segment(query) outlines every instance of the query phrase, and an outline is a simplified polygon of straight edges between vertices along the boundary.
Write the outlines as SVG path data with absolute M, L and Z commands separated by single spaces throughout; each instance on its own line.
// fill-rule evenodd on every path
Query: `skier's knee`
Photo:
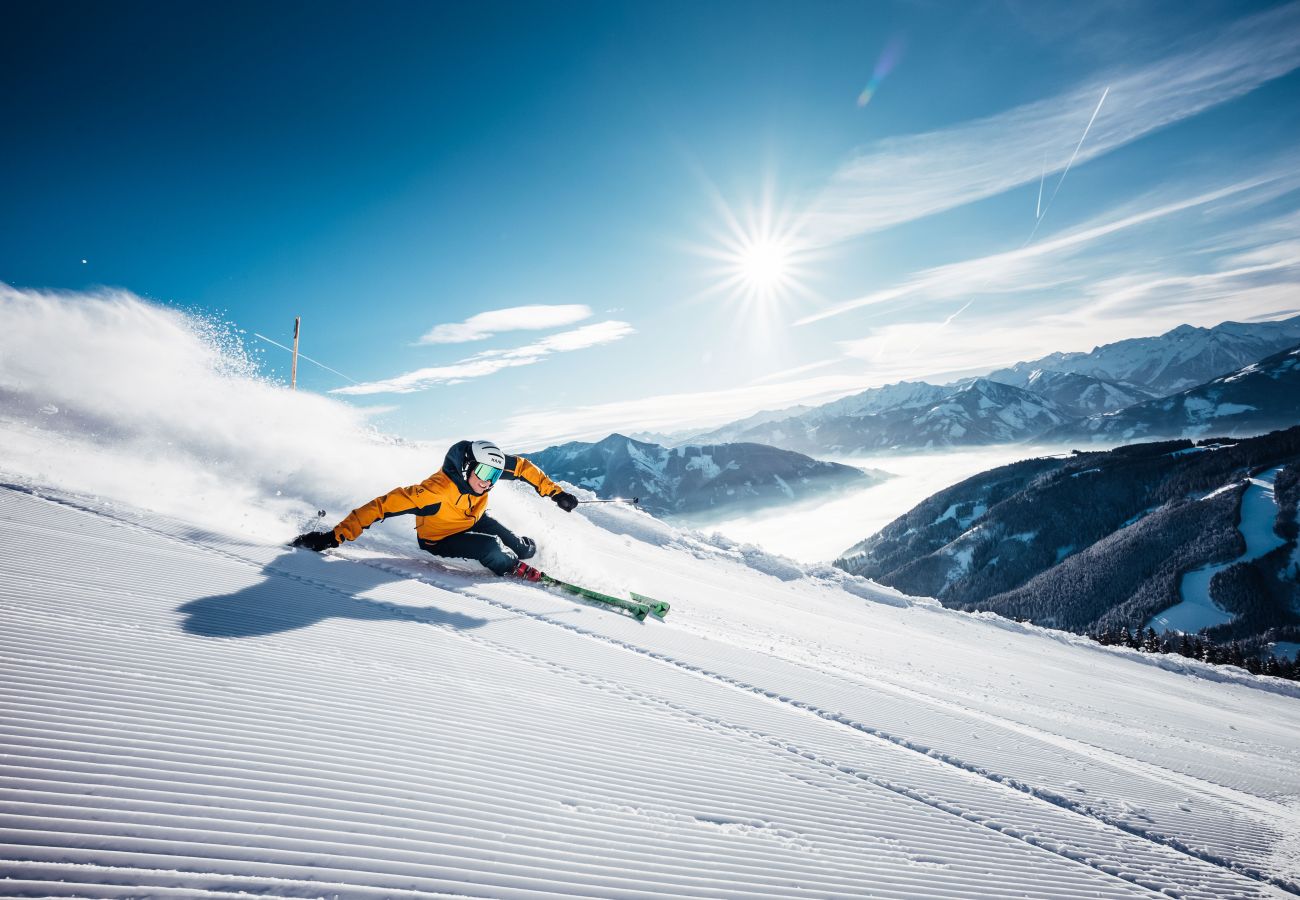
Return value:
M 518 561 L 517 557 L 507 551 L 501 546 L 500 542 L 494 541 L 495 546 L 489 549 L 479 560 L 496 575 L 503 576 L 507 574 L 514 568 Z
M 485 534 L 471 533 L 463 533 L 435 542 L 420 540 L 419 545 L 426 551 L 438 556 L 476 560 L 497 575 L 506 575 L 518 561 L 514 554 L 510 553 L 497 537 Z
M 496 560 L 488 561 L 484 561 L 484 565 L 497 576 L 504 576 L 508 575 L 516 568 L 519 563 L 516 557 L 511 556 L 507 556 L 504 563 L 497 562 Z

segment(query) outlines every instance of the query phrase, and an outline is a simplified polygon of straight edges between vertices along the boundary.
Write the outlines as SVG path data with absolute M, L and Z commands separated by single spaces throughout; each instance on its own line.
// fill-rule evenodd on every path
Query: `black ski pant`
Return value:
M 436 541 L 419 540 L 419 547 L 436 556 L 477 560 L 497 575 L 504 575 L 514 568 L 519 558 L 531 556 L 529 549 L 514 533 L 485 513 L 470 529 Z

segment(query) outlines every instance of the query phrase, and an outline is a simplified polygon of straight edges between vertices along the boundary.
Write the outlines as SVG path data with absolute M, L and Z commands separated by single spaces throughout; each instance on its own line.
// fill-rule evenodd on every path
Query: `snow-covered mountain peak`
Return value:
M 868 474 L 857 468 L 812 459 L 804 455 L 756 443 L 686 444 L 671 448 L 636 441 L 615 433 L 596 443 L 576 442 L 530 452 L 528 457 L 553 476 L 594 492 L 603 499 L 638 497 L 642 506 L 658 515 L 689 516 L 696 519 L 752 511 L 764 507 L 808 499 L 826 491 L 864 485 L 881 474 Z
M 872 389 L 825 404 L 815 409 L 817 418 L 829 418 L 837 416 L 867 416 L 890 410 L 923 407 L 945 392 L 943 388 L 921 381 L 912 382 L 904 381 Z
M 764 415 L 710 431 L 709 438 L 766 443 L 811 454 L 862 453 L 898 448 L 974 445 L 1027 440 L 1041 435 L 1041 430 L 1061 427 L 1069 420 L 1105 416 L 1206 383 L 1300 341 L 1300 316 L 1273 323 L 1224 323 L 1213 328 L 1182 325 L 1156 337 L 1130 339 L 1096 347 L 1090 353 L 1055 352 L 1038 359 L 945 386 L 909 381 L 870 389 L 794 415 Z
M 1171 396 L 1149 400 L 1105 415 L 1093 416 L 1057 429 L 1047 435 L 1048 439 L 1073 439 L 1085 437 L 1101 441 L 1148 439 L 1159 437 L 1196 437 L 1212 433 L 1230 436 L 1259 434 L 1277 428 L 1288 428 L 1300 422 L 1300 366 L 1295 358 L 1296 348 L 1288 348 L 1203 384 Z
M 1097 347 L 1088 353 L 1056 353 L 992 373 L 989 378 L 1023 386 L 1035 371 L 1072 372 L 1123 385 L 1161 396 L 1173 394 L 1210 380 L 1300 341 L 1300 316 L 1283 320 L 1255 323 L 1226 322 L 1212 328 L 1180 325 L 1157 337 L 1127 339 Z

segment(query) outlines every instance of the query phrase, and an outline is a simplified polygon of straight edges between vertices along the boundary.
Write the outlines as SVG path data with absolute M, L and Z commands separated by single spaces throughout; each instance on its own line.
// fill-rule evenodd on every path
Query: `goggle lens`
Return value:
M 472 470 L 473 474 L 481 480 L 491 484 L 495 484 L 502 474 L 503 470 L 484 463 L 478 463 Z

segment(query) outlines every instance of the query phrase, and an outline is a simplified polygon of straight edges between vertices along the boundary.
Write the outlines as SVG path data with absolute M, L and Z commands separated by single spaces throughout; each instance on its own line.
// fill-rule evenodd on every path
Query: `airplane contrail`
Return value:
M 934 328 L 935 332 L 942 330 L 969 308 L 974 302 L 974 297 L 965 303 L 962 307 L 950 315 L 940 324 Z M 927 336 L 918 340 L 906 351 L 905 358 L 909 358 L 913 356 L 920 345 L 932 336 Z
M 1054 189 L 1046 205 L 1042 205 L 1042 196 L 1045 179 L 1046 158 L 1044 162 L 1044 168 L 1041 176 L 1035 226 L 1022 246 L 1022 250 L 1032 242 L 1042 221 L 1060 189 L 1090 130 L 1097 117 L 1110 89 L 1109 84 L 1104 90 L 1096 107 Z M 942 330 L 963 313 L 974 303 L 974 297 L 958 310 L 950 315 L 935 330 Z M 908 353 L 909 358 L 919 346 L 919 342 Z
M 1038 225 L 1046 214 L 1059 191 L 1089 132 L 1098 115 L 1110 89 L 1107 84 L 1095 109 L 1059 179 L 1046 205 L 1041 210 L 1033 231 L 1023 246 L 1029 245 L 1038 230 Z
M 953 320 L 959 316 L 974 303 L 974 299 L 971 299 L 958 310 L 946 318 L 939 328 L 943 328 L 950 324 Z
M 1040 177 L 1040 183 L 1038 191 L 1036 210 L 1036 220 L 1041 219 L 1042 211 L 1042 205 L 1043 191 L 1045 180 L 1047 159 L 1045 153 L 1044 158 L 1042 171 Z

